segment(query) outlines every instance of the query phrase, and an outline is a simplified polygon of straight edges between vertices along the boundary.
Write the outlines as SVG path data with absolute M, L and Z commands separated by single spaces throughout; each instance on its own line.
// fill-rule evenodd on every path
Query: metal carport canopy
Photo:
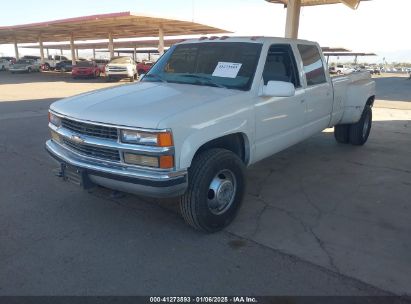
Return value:
M 113 39 L 121 38 L 142 37 L 159 37 L 159 43 L 158 47 L 161 54 L 164 50 L 164 36 L 192 35 L 207 34 L 228 33 L 228 31 L 221 29 L 189 21 L 178 20 L 169 18 L 149 15 L 138 14 L 130 12 L 121 12 L 117 13 L 102 14 L 35 23 L 11 26 L 0 26 L 0 44 L 7 44 L 14 43 L 16 51 L 16 57 L 18 57 L 17 43 L 39 43 L 40 48 L 41 58 L 44 59 L 43 42 L 53 42 L 66 41 L 70 40 L 71 45 L 74 46 L 74 40 L 88 40 L 109 39 L 108 45 L 111 55 L 113 55 Z M 73 61 L 75 57 L 74 47 L 71 48 Z
M 311 6 L 331 4 L 335 4 L 342 3 L 346 5 L 352 9 L 357 9 L 361 1 L 370 1 L 368 0 L 264 0 L 271 3 L 282 4 L 287 7 L 287 15 L 286 22 L 285 37 L 290 38 L 298 38 L 298 32 L 300 15 L 300 11 L 302 6 Z
M 114 48 L 138 48 L 157 47 L 160 39 L 145 39 L 143 40 L 138 40 L 114 41 L 113 44 Z M 105 42 L 84 42 L 80 43 L 75 43 L 74 45 L 75 49 L 83 49 L 81 50 L 90 49 L 107 49 L 109 43 Z M 47 44 L 42 46 L 46 49 L 65 50 L 70 50 L 70 43 L 55 43 L 53 44 Z M 164 39 L 164 47 L 170 46 L 176 43 L 183 41 L 185 39 Z M 31 45 L 24 45 L 20 48 L 39 48 L 39 44 L 35 44 Z

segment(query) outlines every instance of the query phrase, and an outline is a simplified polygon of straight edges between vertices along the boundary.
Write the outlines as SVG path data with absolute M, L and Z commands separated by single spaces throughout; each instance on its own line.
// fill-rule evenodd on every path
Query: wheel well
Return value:
M 366 105 L 368 105 L 372 107 L 373 107 L 375 99 L 375 96 L 372 96 L 367 100 Z
M 248 142 L 244 134 L 240 133 L 236 133 L 214 139 L 202 145 L 196 152 L 194 156 L 195 157 L 202 152 L 209 149 L 214 148 L 219 148 L 226 149 L 232 152 L 238 156 L 246 165 L 249 160 L 249 149 L 247 148 Z

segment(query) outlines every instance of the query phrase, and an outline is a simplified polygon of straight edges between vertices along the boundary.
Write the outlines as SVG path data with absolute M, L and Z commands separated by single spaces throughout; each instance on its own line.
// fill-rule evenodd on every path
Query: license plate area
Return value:
M 63 179 L 64 180 L 70 182 L 79 186 L 85 189 L 88 189 L 93 187 L 94 185 L 89 178 L 86 170 L 73 166 L 63 163 L 61 165 L 61 171 L 60 175 Z

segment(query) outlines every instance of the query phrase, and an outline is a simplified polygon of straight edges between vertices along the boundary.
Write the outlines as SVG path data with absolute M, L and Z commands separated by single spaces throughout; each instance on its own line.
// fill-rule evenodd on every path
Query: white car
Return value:
M 111 81 L 117 79 L 128 78 L 132 82 L 138 78 L 138 75 L 136 63 L 129 57 L 125 56 L 123 57 L 114 57 L 105 67 L 105 74 L 107 81 Z
M 10 64 L 9 60 L 4 59 L 0 59 L 0 71 L 4 71 L 9 70 Z
M 9 67 L 9 71 L 12 73 L 21 72 L 25 72 L 29 73 L 34 72 L 39 72 L 40 70 L 40 65 L 36 60 L 30 59 L 20 59 L 14 64 Z
M 221 39 L 193 39 L 172 46 L 146 74 L 139 83 L 95 91 L 57 101 L 50 106 L 49 123 L 52 138 L 46 142 L 46 149 L 59 165 L 61 177 L 87 188 L 98 185 L 117 190 L 152 197 L 180 197 L 180 210 L 187 223 L 197 229 L 210 232 L 220 230 L 232 221 L 240 207 L 245 191 L 246 167 L 304 140 L 326 128 L 335 127 L 335 138 L 338 143 L 362 146 L 367 140 L 372 126 L 372 108 L 375 96 L 375 83 L 368 72 L 360 72 L 331 79 L 320 46 L 315 42 L 277 38 L 225 37 Z
M 356 70 L 352 67 L 347 65 L 337 65 L 336 68 L 336 73 L 340 75 L 341 74 L 345 74 L 343 75 L 349 74 L 354 72 Z

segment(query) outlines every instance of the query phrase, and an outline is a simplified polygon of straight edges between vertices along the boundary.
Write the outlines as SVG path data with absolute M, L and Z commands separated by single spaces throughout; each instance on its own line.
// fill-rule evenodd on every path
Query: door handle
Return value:
M 300 102 L 303 103 L 305 102 L 305 99 L 301 99 Z

